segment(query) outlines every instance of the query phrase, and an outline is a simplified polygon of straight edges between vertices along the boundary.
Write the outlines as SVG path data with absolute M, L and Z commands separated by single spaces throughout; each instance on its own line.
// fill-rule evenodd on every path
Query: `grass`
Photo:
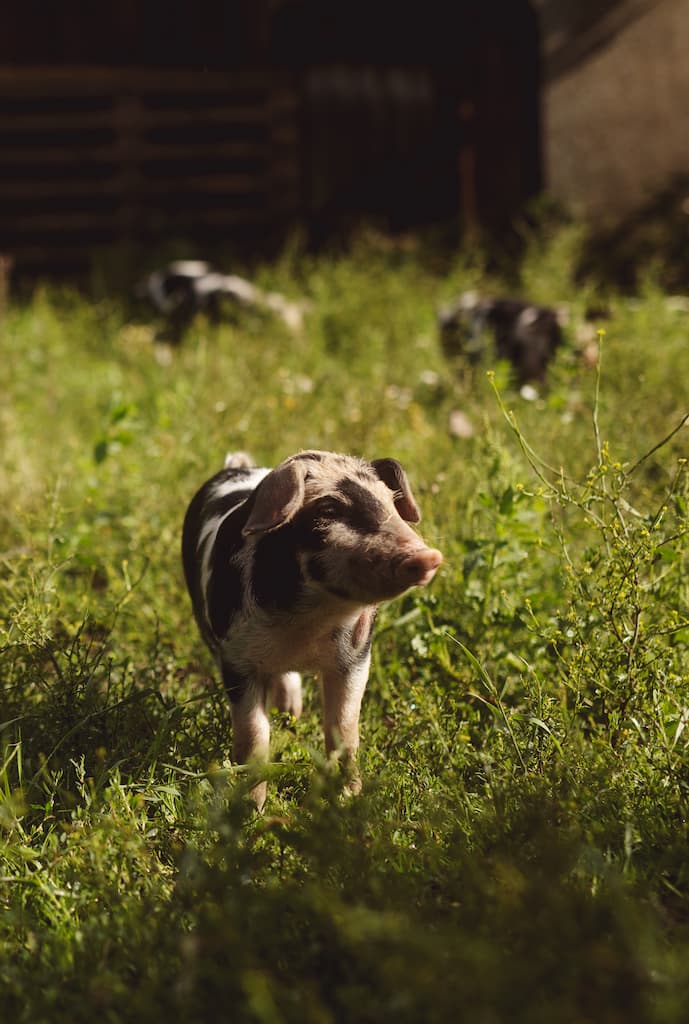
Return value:
M 572 321 L 543 396 L 530 403 L 511 390 L 505 366 L 468 369 L 443 362 L 435 333 L 434 306 L 465 288 L 488 285 L 478 259 L 460 253 L 453 262 L 363 239 L 346 255 L 315 259 L 293 252 L 258 272 L 262 283 L 313 303 L 303 335 L 251 314 L 218 328 L 198 319 L 179 348 L 155 339 L 156 326 L 108 298 L 89 302 L 69 292 L 37 291 L 31 302 L 9 307 L 2 323 L 0 521 L 0 1013 L 18 1022 L 62 1020 L 296 1022 L 685 1021 L 689 1004 L 689 706 L 688 495 L 684 417 L 689 409 L 687 317 L 650 283 L 633 303 L 612 293 L 598 367 L 585 366 L 574 333 L 594 289 L 571 285 L 577 232 L 534 240 L 521 270 L 524 287 L 540 301 L 571 303 Z M 446 565 L 431 587 L 385 606 L 379 620 L 362 723 L 363 795 L 345 803 L 323 762 L 319 712 L 312 686 L 300 722 L 275 722 L 268 805 L 262 817 L 251 810 L 245 773 L 229 764 L 228 708 L 191 618 L 179 560 L 180 523 L 193 490 L 236 448 L 249 449 L 264 465 L 311 446 L 402 460 L 424 512 L 423 536 L 446 554 Z M 450 411 L 458 407 L 474 424 L 473 438 L 457 439 L 446 429 Z

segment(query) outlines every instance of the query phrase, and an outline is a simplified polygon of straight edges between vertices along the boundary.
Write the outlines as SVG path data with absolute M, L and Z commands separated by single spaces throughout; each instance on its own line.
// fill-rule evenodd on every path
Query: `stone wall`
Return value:
M 542 112 L 545 185 L 548 193 L 603 225 L 616 221 L 637 208 L 680 175 L 689 175 L 689 0 L 640 0 L 609 4 L 606 15 L 582 28 L 575 23 L 582 6 L 562 0 L 543 0 L 540 5 L 544 52 L 544 72 Z M 573 13 L 568 25 L 568 8 Z

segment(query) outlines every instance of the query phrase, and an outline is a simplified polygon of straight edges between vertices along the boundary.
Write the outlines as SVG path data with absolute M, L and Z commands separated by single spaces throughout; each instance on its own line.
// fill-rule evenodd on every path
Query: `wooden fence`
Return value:
M 176 71 L 87 68 L 0 68 L 0 135 L 3 151 L 0 166 L 0 252 L 10 255 L 19 270 L 63 267 L 70 271 L 85 265 L 93 248 L 121 243 L 150 243 L 163 238 L 217 239 L 259 234 L 283 227 L 299 209 L 297 94 L 290 78 L 279 73 Z

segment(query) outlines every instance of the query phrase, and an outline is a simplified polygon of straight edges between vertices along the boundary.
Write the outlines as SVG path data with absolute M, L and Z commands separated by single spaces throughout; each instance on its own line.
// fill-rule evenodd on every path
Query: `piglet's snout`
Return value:
M 444 559 L 440 550 L 428 548 L 424 546 L 405 553 L 398 563 L 397 570 L 400 583 L 408 587 L 419 585 L 425 585 L 429 583 Z

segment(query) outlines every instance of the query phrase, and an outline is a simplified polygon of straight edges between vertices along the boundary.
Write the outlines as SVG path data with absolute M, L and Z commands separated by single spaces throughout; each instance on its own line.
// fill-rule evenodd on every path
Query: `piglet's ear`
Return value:
M 394 499 L 396 507 L 400 515 L 405 521 L 416 523 L 420 521 L 421 517 L 419 508 L 412 493 L 406 473 L 399 462 L 391 458 L 375 459 L 371 464 L 377 475 L 395 495 Z
M 302 462 L 291 462 L 280 466 L 269 473 L 257 487 L 253 505 L 248 519 L 242 531 L 244 535 L 273 531 L 288 522 L 301 506 L 304 497 L 305 467 Z

